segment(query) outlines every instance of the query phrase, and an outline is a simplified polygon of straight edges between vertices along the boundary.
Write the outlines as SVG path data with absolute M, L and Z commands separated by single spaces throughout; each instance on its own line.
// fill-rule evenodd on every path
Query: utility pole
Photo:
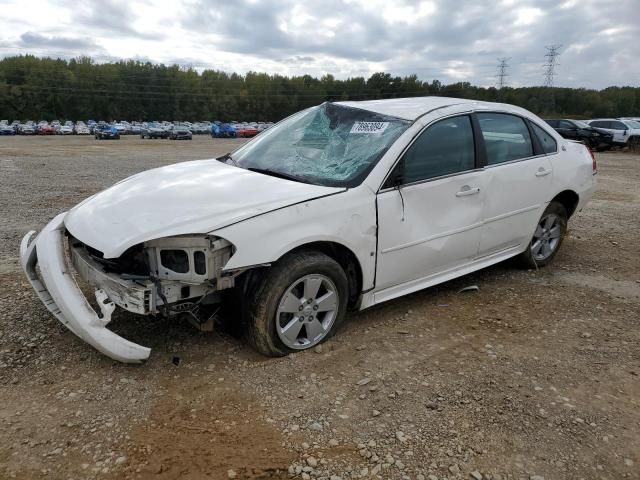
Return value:
M 544 87 L 554 87 L 555 68 L 559 65 L 557 61 L 558 56 L 560 55 L 559 50 L 562 46 L 561 44 L 556 44 L 549 46 L 545 46 L 547 52 L 544 57 L 547 59 L 547 63 L 544 64 L 545 69 L 544 78 L 545 76 Z
M 545 46 L 547 53 L 545 54 L 546 62 L 543 66 L 545 67 L 544 78 L 544 86 L 547 90 L 546 101 L 543 101 L 544 109 L 547 113 L 555 113 L 555 109 L 554 78 L 556 74 L 555 69 L 558 65 L 557 59 L 559 55 L 559 51 L 562 46 L 561 44 L 555 44 L 550 46 Z
M 498 89 L 500 90 L 506 86 L 506 77 L 508 76 L 507 69 L 509 67 L 508 62 L 511 58 L 502 57 L 504 58 L 498 58 L 498 72 L 496 76 L 498 79 Z

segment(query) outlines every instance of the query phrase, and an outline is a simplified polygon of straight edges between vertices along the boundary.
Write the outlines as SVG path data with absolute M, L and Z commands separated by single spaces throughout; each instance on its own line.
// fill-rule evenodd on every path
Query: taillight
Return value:
M 592 159 L 592 168 L 593 174 L 596 174 L 597 172 L 597 162 L 593 152 L 591 149 L 586 147 L 590 154 Z

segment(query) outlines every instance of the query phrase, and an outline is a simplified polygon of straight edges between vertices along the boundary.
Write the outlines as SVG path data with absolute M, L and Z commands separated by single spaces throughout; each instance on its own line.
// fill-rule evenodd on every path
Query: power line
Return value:
M 543 65 L 545 68 L 544 79 L 545 77 L 544 84 L 545 87 L 554 87 L 554 78 L 556 74 L 555 69 L 558 65 L 557 59 L 560 54 L 559 51 L 562 46 L 561 44 L 555 44 L 550 46 L 545 46 L 547 53 L 544 55 L 548 62 Z
M 497 67 L 498 68 L 498 72 L 496 76 L 498 79 L 498 88 L 501 89 L 506 86 L 506 78 L 508 75 L 507 70 L 509 67 L 508 63 L 511 58 L 504 57 L 497 59 L 499 63 Z

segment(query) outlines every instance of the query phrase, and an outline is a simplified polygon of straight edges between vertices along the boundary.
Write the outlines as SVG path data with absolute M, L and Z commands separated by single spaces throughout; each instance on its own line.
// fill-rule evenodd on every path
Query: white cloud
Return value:
M 517 26 L 526 26 L 534 24 L 540 20 L 544 13 L 540 8 L 530 7 L 520 8 L 515 10 L 516 18 L 514 25 Z
M 640 62 L 630 60 L 630 46 L 640 44 L 640 3 L 636 0 L 536 0 L 504 0 L 500 2 L 469 0 L 459 0 L 454 4 L 445 0 L 270 0 L 266 2 L 254 0 L 168 0 L 153 3 L 143 0 L 101 0 L 97 2 L 80 2 L 76 0 L 4 0 L 0 20 L 0 56 L 28 53 L 64 57 L 91 55 L 102 61 L 119 58 L 142 59 L 243 73 L 250 70 L 291 75 L 307 73 L 318 76 L 329 72 L 337 77 L 367 76 L 376 71 L 388 71 L 394 75 L 416 74 L 424 80 L 438 79 L 445 83 L 461 81 L 490 86 L 495 81 L 496 57 L 510 57 L 510 85 L 540 85 L 546 44 L 563 43 L 556 84 L 602 88 L 611 85 L 640 85 Z

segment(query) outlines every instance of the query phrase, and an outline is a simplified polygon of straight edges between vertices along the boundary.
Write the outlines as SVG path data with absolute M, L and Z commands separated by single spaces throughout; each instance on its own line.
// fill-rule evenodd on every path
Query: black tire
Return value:
M 521 264 L 526 268 L 537 268 L 545 266 L 553 260 L 560 248 L 566 234 L 567 228 L 568 216 L 567 211 L 564 205 L 552 200 L 546 208 L 536 226 L 536 229 L 540 222 L 548 215 L 553 214 L 558 217 L 558 223 L 561 228 L 560 239 L 550 255 L 543 259 L 536 259 L 532 252 L 532 245 L 534 241 L 534 238 L 531 239 L 526 249 L 518 258 Z
M 283 343 L 276 330 L 276 315 L 280 301 L 285 292 L 293 283 L 307 275 L 318 274 L 328 277 L 335 285 L 338 295 L 338 310 L 333 325 L 325 336 L 318 342 L 310 345 L 304 349 L 311 348 L 325 341 L 333 335 L 344 320 L 349 296 L 348 282 L 345 272 L 337 262 L 323 253 L 315 251 L 300 251 L 285 256 L 270 268 L 253 285 L 247 292 L 245 319 L 245 336 L 249 344 L 261 354 L 269 356 L 283 356 L 289 353 L 302 350 L 290 348 Z

